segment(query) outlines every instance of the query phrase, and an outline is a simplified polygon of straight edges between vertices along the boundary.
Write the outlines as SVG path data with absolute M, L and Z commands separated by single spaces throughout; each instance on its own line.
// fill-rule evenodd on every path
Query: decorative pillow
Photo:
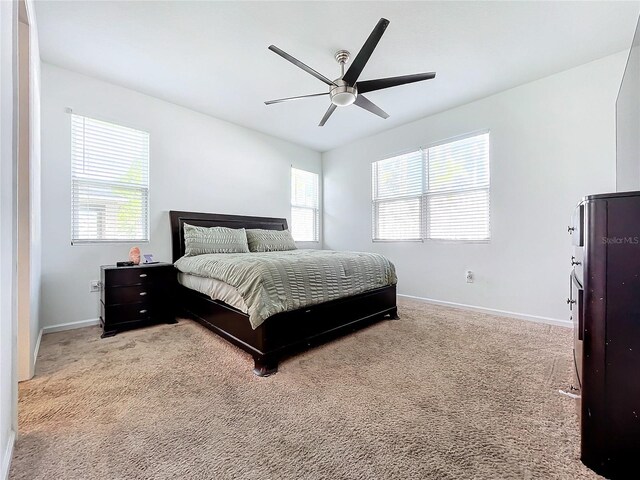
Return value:
M 289 230 L 275 230 L 253 229 L 248 229 L 246 232 L 249 248 L 251 252 L 261 252 L 282 251 L 295 250 L 297 248 Z
M 184 223 L 185 256 L 192 256 L 213 253 L 248 253 L 249 251 L 245 229 L 234 229 L 223 227 L 205 227 L 189 225 Z

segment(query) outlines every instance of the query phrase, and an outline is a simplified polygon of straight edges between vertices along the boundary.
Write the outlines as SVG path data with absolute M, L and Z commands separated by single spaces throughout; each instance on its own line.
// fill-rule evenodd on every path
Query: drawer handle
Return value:
M 144 296 L 147 295 L 147 292 L 140 292 L 139 294 L 140 296 Z
M 139 275 L 141 279 L 142 278 L 148 277 L 147 276 L 147 274 L 143 273 Z
M 141 314 L 147 313 L 148 310 L 147 309 L 143 309 L 138 312 Z

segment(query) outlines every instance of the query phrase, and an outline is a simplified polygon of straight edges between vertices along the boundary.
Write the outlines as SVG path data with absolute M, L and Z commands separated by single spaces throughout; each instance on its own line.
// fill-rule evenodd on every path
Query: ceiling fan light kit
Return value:
M 337 85 L 330 90 L 330 98 L 332 103 L 337 106 L 347 106 L 352 104 L 356 101 L 357 95 L 357 88 L 349 86 L 347 83 L 340 79 L 334 80 Z
M 325 93 L 320 93 L 284 98 L 264 102 L 268 105 L 306 98 L 329 95 L 331 104 L 318 126 L 323 126 L 337 107 L 343 107 L 354 104 L 384 119 L 389 118 L 388 114 L 361 94 L 364 93 L 435 78 L 435 72 L 424 73 L 385 78 L 358 82 L 358 78 L 389 24 L 388 20 L 381 18 L 357 55 L 345 74 L 345 64 L 349 61 L 350 53 L 346 50 L 340 50 L 335 53 L 335 59 L 340 64 L 341 76 L 335 80 L 331 80 L 277 47 L 273 45 L 269 46 L 270 50 L 317 78 L 329 86 L 329 91 Z

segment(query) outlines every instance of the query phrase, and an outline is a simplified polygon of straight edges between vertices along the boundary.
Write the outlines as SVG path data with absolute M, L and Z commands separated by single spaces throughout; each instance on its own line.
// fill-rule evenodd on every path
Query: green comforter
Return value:
M 275 314 L 354 295 L 377 288 L 396 284 L 397 280 L 394 265 L 382 255 L 370 253 L 302 249 L 280 252 L 207 254 L 180 258 L 174 265 L 181 271 L 188 274 L 217 279 L 236 288 L 248 307 L 251 325 L 255 329 L 269 317 Z

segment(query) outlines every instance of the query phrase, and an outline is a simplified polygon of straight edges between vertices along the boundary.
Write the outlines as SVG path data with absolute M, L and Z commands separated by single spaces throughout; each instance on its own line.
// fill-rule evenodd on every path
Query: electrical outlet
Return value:
M 474 275 L 473 271 L 469 270 L 467 270 L 466 273 L 466 282 L 469 283 L 473 283 L 474 281 Z
M 91 281 L 90 282 L 90 292 L 99 292 L 101 289 L 101 282 L 98 280 L 93 280 Z

